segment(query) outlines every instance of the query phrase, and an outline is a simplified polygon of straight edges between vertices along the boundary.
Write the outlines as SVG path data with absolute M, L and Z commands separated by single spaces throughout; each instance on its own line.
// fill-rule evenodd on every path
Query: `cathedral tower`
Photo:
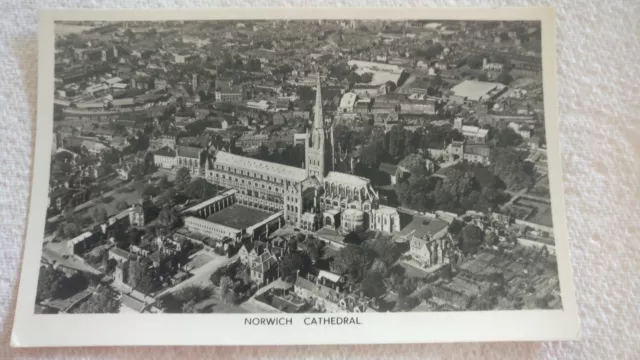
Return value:
M 330 151 L 331 143 L 326 134 L 323 114 L 320 75 L 318 72 L 316 91 L 316 101 L 314 111 L 314 119 L 312 128 L 307 137 L 305 153 L 306 157 L 306 166 L 308 177 L 315 176 L 321 183 L 328 171 L 331 161 Z

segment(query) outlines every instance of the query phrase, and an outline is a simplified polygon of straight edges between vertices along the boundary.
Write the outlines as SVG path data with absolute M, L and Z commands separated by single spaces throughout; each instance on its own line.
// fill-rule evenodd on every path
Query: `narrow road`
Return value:
M 526 194 L 527 190 L 526 188 L 517 192 L 511 191 L 505 191 L 508 193 L 512 196 L 510 200 L 506 203 L 502 205 L 502 208 L 512 204 L 517 198 Z
M 90 266 L 73 256 L 69 256 L 68 258 L 64 258 L 63 255 L 56 252 L 52 249 L 45 247 L 43 248 L 42 257 L 44 258 L 50 263 L 55 262 L 65 267 L 94 274 L 101 274 L 100 271 Z
M 238 259 L 239 255 L 237 254 L 231 258 L 227 258 L 216 254 L 207 252 L 211 256 L 215 258 L 206 264 L 192 271 L 193 276 L 179 284 L 164 291 L 155 296 L 156 298 L 178 291 L 186 286 L 207 286 L 211 285 L 210 280 L 210 276 L 219 269 L 232 263 Z
M 73 213 L 75 213 L 85 209 L 92 206 L 96 204 L 96 201 L 101 197 L 97 197 L 89 200 L 88 201 L 78 205 L 73 209 Z M 55 215 L 47 219 L 48 222 L 56 222 L 62 216 L 62 213 Z M 115 193 L 117 189 L 115 189 L 108 192 L 101 196 L 108 197 Z

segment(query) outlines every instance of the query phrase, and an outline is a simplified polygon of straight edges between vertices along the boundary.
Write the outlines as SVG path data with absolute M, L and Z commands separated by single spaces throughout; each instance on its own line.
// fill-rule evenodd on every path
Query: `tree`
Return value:
M 379 236 L 375 239 L 367 243 L 367 248 L 371 250 L 375 254 L 376 258 L 382 261 L 387 267 L 393 264 L 397 259 L 400 255 L 400 251 L 397 244 L 393 241 L 391 237 L 385 236 Z
M 478 227 L 471 224 L 467 224 L 462 230 L 459 236 L 459 242 L 461 250 L 466 254 L 475 254 L 479 245 L 483 242 L 484 238 L 484 232 Z
M 211 288 L 207 287 L 203 287 L 195 285 L 188 285 L 181 288 L 175 295 L 177 299 L 183 302 L 193 301 L 195 303 L 202 301 L 211 297 L 213 293 Z
M 220 281 L 223 275 L 222 276 L 222 271 L 216 271 L 212 273 L 210 277 L 210 280 L 214 286 L 218 286 L 220 285 Z
M 373 75 L 374 74 L 366 72 L 368 73 L 363 73 L 360 77 L 360 82 L 363 83 L 369 83 L 371 82 L 373 78 Z
M 313 263 L 317 262 L 321 258 L 323 245 L 322 241 L 313 236 L 307 236 L 303 244 L 306 252 Z
M 497 235 L 493 232 L 489 232 L 491 233 L 488 233 L 485 239 L 485 242 L 486 244 L 491 246 L 499 244 L 498 243 L 498 235 Z
M 251 271 L 249 267 L 244 267 L 242 271 L 241 278 L 244 284 L 250 284 L 252 280 L 251 277 Z
M 165 189 L 171 186 L 171 184 L 169 181 L 167 176 L 166 175 L 162 175 L 159 180 L 158 182 L 158 186 L 162 189 Z
M 362 289 L 365 296 L 372 298 L 376 298 L 382 295 L 386 292 L 386 288 L 383 280 L 383 276 L 381 273 L 374 271 L 368 271 L 364 276 L 361 283 Z
M 150 184 L 146 184 L 143 188 L 141 193 L 143 196 L 152 198 L 156 196 L 160 193 L 160 189 L 155 186 L 156 185 Z
M 195 301 L 192 299 L 191 299 L 182 304 L 181 311 L 183 313 L 192 313 L 196 312 L 195 307 Z
M 116 298 L 109 288 L 103 287 L 94 293 L 84 302 L 80 304 L 76 310 L 77 313 L 93 314 L 104 313 L 118 313 L 121 307 L 121 302 Z
M 493 172 L 506 186 L 510 190 L 517 190 L 525 188 L 529 188 L 533 186 L 535 182 L 535 171 L 533 167 L 525 161 L 528 155 L 526 152 L 519 152 L 510 148 L 493 148 L 490 154 L 490 163 L 489 170 Z
M 223 297 L 232 289 L 234 284 L 232 279 L 228 276 L 227 277 L 226 275 L 221 277 L 219 286 L 220 290 L 220 295 Z
M 151 292 L 155 289 L 155 280 L 152 274 L 152 270 L 147 268 L 146 266 L 139 261 L 131 261 L 128 271 L 128 285 L 134 289 L 138 290 L 143 293 L 147 294 Z
M 481 55 L 477 54 L 469 56 L 466 60 L 466 64 L 470 67 L 476 69 L 481 69 L 483 65 L 483 61 L 484 57 Z
M 523 140 L 522 136 L 515 132 L 512 128 L 508 127 L 503 127 L 505 128 L 500 129 L 497 134 L 495 140 L 496 146 L 501 147 L 513 147 L 517 146 L 521 144 Z
M 72 238 L 80 234 L 81 230 L 81 227 L 77 219 L 73 219 L 71 220 L 63 220 L 62 225 L 61 223 L 58 227 L 59 235 L 63 235 L 61 236 L 68 238 Z
M 505 85 L 507 85 L 513 81 L 513 77 L 508 73 L 506 72 L 502 72 L 496 77 L 496 81 L 501 83 Z
M 393 126 L 387 135 L 388 151 L 390 156 L 396 159 L 399 159 L 403 157 L 405 153 L 405 130 L 403 124 Z
M 334 260 L 331 264 L 331 270 L 338 274 L 346 274 L 349 282 L 357 283 L 361 280 L 368 263 L 364 249 L 356 245 L 348 244 L 336 254 Z
M 344 237 L 343 242 L 346 244 L 350 244 L 359 245 L 361 241 L 360 238 L 357 233 L 353 232 L 350 232 Z
M 347 77 L 348 82 L 351 84 L 362 83 L 362 80 L 360 75 L 354 71 L 350 73 L 349 74 Z
M 179 212 L 176 208 L 168 205 L 165 205 L 161 210 L 158 215 L 158 222 L 167 230 L 171 230 L 176 227 L 180 225 L 181 219 Z
M 448 231 L 449 233 L 455 236 L 457 236 L 463 228 L 464 227 L 464 223 L 462 221 L 455 219 L 454 219 L 450 225 L 449 224 Z
M 304 262 L 303 257 L 299 254 L 295 252 L 287 252 L 282 258 L 280 262 L 280 272 L 283 279 L 288 282 L 293 282 L 295 279 L 298 272 L 304 270 Z
M 434 58 L 436 57 L 443 51 L 444 47 L 443 45 L 437 42 L 436 42 L 427 49 L 424 55 L 428 58 Z
M 124 32 L 123 35 L 129 39 L 130 40 L 136 37 L 135 36 L 135 35 L 131 29 L 127 28 Z
M 440 74 L 436 74 L 434 78 L 431 81 L 430 85 L 435 88 L 438 89 L 442 84 L 443 83 L 442 78 Z
M 217 194 L 217 187 L 206 180 L 202 178 L 198 178 L 189 183 L 184 190 L 184 194 L 188 197 L 192 199 L 207 199 L 213 197 Z
M 40 268 L 37 288 L 36 297 L 36 301 L 42 301 L 44 300 L 58 297 L 62 290 L 63 286 L 63 282 L 66 277 L 63 272 L 50 266 L 44 266 Z
M 183 167 L 179 169 L 178 170 L 176 174 L 176 178 L 174 183 L 176 188 L 180 191 L 183 191 L 191 181 L 191 175 L 189 169 Z
M 397 174 L 396 172 L 396 177 L 399 177 L 401 171 L 400 166 L 409 171 L 409 173 L 418 175 L 425 174 L 426 166 L 425 160 L 422 156 L 418 154 L 413 153 L 408 155 L 398 164 L 399 168 Z
M 404 296 L 400 297 L 399 295 L 398 300 L 396 306 L 396 310 L 399 311 L 406 311 L 410 310 L 414 308 L 420 304 L 420 300 L 418 298 L 411 296 Z
M 129 206 L 127 202 L 123 200 L 121 200 L 117 202 L 115 206 L 118 211 L 122 211 L 127 209 Z
M 298 239 L 294 237 L 291 237 L 288 241 L 287 246 L 288 250 L 294 252 L 298 250 Z
M 238 295 L 233 291 L 227 291 L 223 297 L 224 301 L 227 303 L 235 304 L 236 303 L 238 299 Z

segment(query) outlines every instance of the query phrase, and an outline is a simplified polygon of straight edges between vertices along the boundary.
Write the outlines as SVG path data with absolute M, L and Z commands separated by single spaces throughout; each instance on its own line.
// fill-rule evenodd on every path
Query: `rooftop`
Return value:
M 447 228 L 449 224 L 445 221 L 440 219 L 431 219 L 421 216 L 414 216 L 411 222 L 404 227 L 396 236 L 411 238 L 413 237 L 417 238 L 422 239 L 426 236 L 432 237 L 443 229 Z
M 264 220 L 271 216 L 270 213 L 260 210 L 251 208 L 238 204 L 234 204 L 218 212 L 213 214 L 206 218 L 207 221 L 237 229 L 244 229 Z
M 465 98 L 469 100 L 476 101 L 486 100 L 503 90 L 506 86 L 499 83 L 466 80 L 452 88 L 451 91 L 457 96 Z
M 318 274 L 318 279 L 323 278 L 325 278 L 335 283 L 339 282 L 342 277 L 343 276 L 341 276 L 337 274 L 322 270 L 320 270 Z
M 113 247 L 108 251 L 123 258 L 129 258 L 129 257 L 131 254 L 127 251 L 117 247 Z
M 277 264 L 277 261 L 274 255 L 270 251 L 266 250 L 257 258 L 251 262 L 251 268 L 259 272 L 264 273 L 270 270 L 273 266 Z
M 75 244 L 81 242 L 90 237 L 94 234 L 93 233 L 89 231 L 87 231 L 68 241 L 71 243 Z
M 489 133 L 487 129 L 482 129 L 476 126 L 465 125 L 463 126 L 462 127 L 462 132 L 464 135 L 485 136 Z
M 397 213 L 397 212 L 396 208 L 380 205 L 377 211 L 377 213 L 382 214 L 393 214 Z
M 175 157 L 176 153 L 174 150 L 167 146 L 164 147 L 160 149 L 155 152 L 155 155 L 169 157 Z
M 365 178 L 349 174 L 331 171 L 324 180 L 327 182 L 333 182 L 345 185 L 356 187 L 366 187 L 370 184 L 370 180 Z
M 489 146 L 485 145 L 479 145 L 465 145 L 464 150 L 465 153 L 470 154 L 484 156 L 489 156 L 490 154 L 490 150 Z
M 297 182 L 302 181 L 308 176 L 305 169 L 279 164 L 255 159 L 219 151 L 215 157 L 215 163 L 228 166 L 257 172 L 276 177 L 286 178 Z
M 352 93 L 349 92 L 344 94 L 340 102 L 340 107 L 343 108 L 350 108 L 354 106 L 357 96 L 356 94 Z
M 177 150 L 178 156 L 199 159 L 201 149 L 193 147 L 181 146 L 179 146 Z
M 237 193 L 237 190 L 233 189 L 232 190 L 228 190 L 221 194 L 213 197 L 194 206 L 185 210 L 185 212 L 193 212 L 201 209 L 207 206 L 220 200 L 236 193 Z

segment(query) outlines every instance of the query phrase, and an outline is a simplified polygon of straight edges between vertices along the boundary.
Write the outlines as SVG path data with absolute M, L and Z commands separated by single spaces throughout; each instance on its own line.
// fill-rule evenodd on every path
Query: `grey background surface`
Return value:
M 640 293 L 640 194 L 638 190 L 640 173 L 640 102 L 637 97 L 640 92 L 640 0 L 498 1 L 343 1 L 165 1 L 123 0 L 87 1 L 74 0 L 36 1 L 7 0 L 0 2 L 0 170 L 0 321 L 2 325 L 0 358 L 69 359 L 125 358 L 130 359 L 256 358 L 265 359 L 334 358 L 486 359 L 640 359 L 640 308 L 634 295 Z M 291 6 L 507 6 L 555 6 L 558 12 L 558 83 L 562 154 L 572 262 L 582 326 L 581 341 L 561 343 L 515 343 L 317 347 L 177 348 L 12 349 L 8 347 L 26 224 L 35 123 L 37 84 L 37 8 L 113 8 L 258 6 Z

